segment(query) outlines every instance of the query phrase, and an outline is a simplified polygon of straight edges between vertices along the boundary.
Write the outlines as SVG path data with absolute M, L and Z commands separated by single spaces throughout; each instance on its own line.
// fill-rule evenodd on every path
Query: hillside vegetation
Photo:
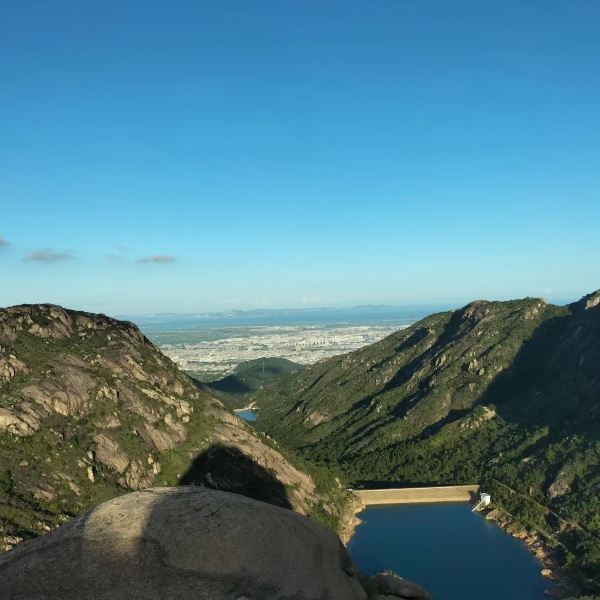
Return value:
M 206 388 L 222 401 L 224 405 L 231 409 L 237 409 L 245 406 L 249 397 L 281 376 L 300 371 L 304 366 L 284 358 L 272 357 L 244 361 L 235 367 L 233 373 L 222 378 L 205 384 Z
M 492 494 L 494 501 L 514 522 L 543 534 L 549 542 L 562 550 L 563 561 L 584 588 L 597 591 L 600 577 L 600 291 L 570 306 L 554 306 L 533 298 L 506 302 L 474 302 L 457 311 L 435 314 L 368 347 L 309 366 L 300 373 L 289 375 L 253 397 L 261 408 L 256 426 L 295 448 L 310 460 L 341 468 L 354 483 L 414 485 L 482 483 Z
M 23 539 L 39 535 L 100 502 L 128 491 L 156 485 L 198 484 L 217 489 L 238 492 L 308 514 L 335 525 L 342 510 L 345 494 L 339 486 L 331 487 L 332 479 L 314 468 L 310 474 L 304 471 L 301 459 L 296 459 L 288 452 L 285 458 L 273 443 L 226 410 L 222 404 L 184 374 L 139 332 L 133 324 L 51 305 L 23 305 L 0 310 L 0 549 L 8 549 Z

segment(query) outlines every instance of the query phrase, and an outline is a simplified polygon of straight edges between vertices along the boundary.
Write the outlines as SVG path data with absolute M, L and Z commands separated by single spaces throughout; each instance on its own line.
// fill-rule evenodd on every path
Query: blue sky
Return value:
M 295 0 L 72 2 L 3 2 L 0 21 L 0 305 L 45 301 L 110 313 L 378 303 L 461 302 L 476 298 L 504 298 L 531 295 L 567 300 L 600 286 L 600 6 L 596 1 L 319 1 Z

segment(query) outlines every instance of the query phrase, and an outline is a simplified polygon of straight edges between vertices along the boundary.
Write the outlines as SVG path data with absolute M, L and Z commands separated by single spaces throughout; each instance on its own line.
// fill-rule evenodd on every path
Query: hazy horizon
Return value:
M 163 311 L 159 312 L 124 313 L 116 316 L 158 317 L 169 316 L 188 316 L 192 317 L 199 316 L 225 315 L 235 313 L 248 314 L 266 312 L 303 312 L 336 311 L 340 312 L 367 309 L 386 311 L 423 309 L 448 310 L 461 307 L 471 302 L 478 301 L 501 301 L 516 300 L 534 296 L 526 295 L 519 297 L 491 298 L 476 297 L 454 302 L 434 302 L 428 301 L 411 303 L 379 304 L 375 303 L 322 306 L 259 306 L 252 308 L 241 308 L 233 307 L 221 310 L 202 310 L 186 312 Z M 578 301 L 584 296 L 597 290 L 590 290 L 578 296 L 567 298 L 546 297 L 538 296 L 551 304 L 564 305 Z
M 183 318 L 225 319 L 236 315 L 242 319 L 256 315 L 264 315 L 267 324 L 269 314 L 314 314 L 316 321 L 325 320 L 329 312 L 334 320 L 343 320 L 344 315 L 353 315 L 359 319 L 370 314 L 375 316 L 379 319 L 391 314 L 390 320 L 394 320 L 394 315 L 401 315 L 405 321 L 408 315 L 414 315 L 412 322 L 434 313 L 458 309 L 473 301 L 500 301 L 515 300 L 535 296 L 528 294 L 518 297 L 511 296 L 494 298 L 476 297 L 453 301 L 425 301 L 421 302 L 385 304 L 381 303 L 333 305 L 327 306 L 260 306 L 247 308 L 233 307 L 214 310 L 166 311 L 147 311 L 131 312 L 107 311 L 100 304 L 61 305 L 67 309 L 101 313 L 119 319 L 131 320 L 139 323 L 149 324 L 155 321 Z M 549 303 L 557 305 L 565 305 L 578 301 L 584 296 L 596 290 L 590 290 L 579 295 L 568 297 L 537 296 Z M 41 301 L 33 303 L 48 304 L 57 304 L 52 302 Z M 17 304 L 30 304 L 27 302 L 18 302 Z M 5 307 L 13 305 L 1 305 Z

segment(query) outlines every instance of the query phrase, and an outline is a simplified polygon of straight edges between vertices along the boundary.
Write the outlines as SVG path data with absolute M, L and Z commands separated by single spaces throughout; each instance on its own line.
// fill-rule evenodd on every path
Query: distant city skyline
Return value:
M 600 287 L 600 37 L 600 5 L 584 0 L 543 4 L 513 0 L 483 5 L 473 1 L 411 3 L 388 0 L 372 3 L 349 0 L 293 2 L 262 1 L 142 3 L 108 1 L 97 5 L 58 1 L 4 5 L 0 71 L 4 89 L 0 101 L 0 306 L 44 301 L 109 314 L 185 313 L 259 308 L 346 307 L 364 304 L 463 304 L 471 300 L 540 296 L 559 303 L 573 300 Z

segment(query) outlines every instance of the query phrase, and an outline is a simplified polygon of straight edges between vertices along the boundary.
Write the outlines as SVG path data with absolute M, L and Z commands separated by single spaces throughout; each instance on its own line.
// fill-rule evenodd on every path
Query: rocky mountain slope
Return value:
M 341 489 L 324 490 L 322 485 L 281 455 L 274 443 L 225 410 L 222 404 L 184 374 L 146 339 L 134 325 L 98 315 L 64 309 L 51 305 L 23 305 L 0 310 L 0 548 L 7 549 L 22 540 L 45 532 L 99 502 L 129 491 L 156 485 L 198 484 L 242 493 L 334 521 L 339 513 L 343 495 Z
M 435 314 L 364 349 L 309 366 L 300 373 L 289 375 L 253 397 L 261 408 L 256 426 L 298 449 L 312 460 L 340 466 L 354 482 L 420 484 L 482 483 L 492 494 L 495 502 L 513 521 L 542 533 L 551 544 L 563 549 L 563 562 L 574 567 L 585 586 L 595 589 L 600 582 L 600 307 L 599 291 L 570 306 L 554 306 L 533 298 L 507 302 L 474 302 L 457 311 Z

